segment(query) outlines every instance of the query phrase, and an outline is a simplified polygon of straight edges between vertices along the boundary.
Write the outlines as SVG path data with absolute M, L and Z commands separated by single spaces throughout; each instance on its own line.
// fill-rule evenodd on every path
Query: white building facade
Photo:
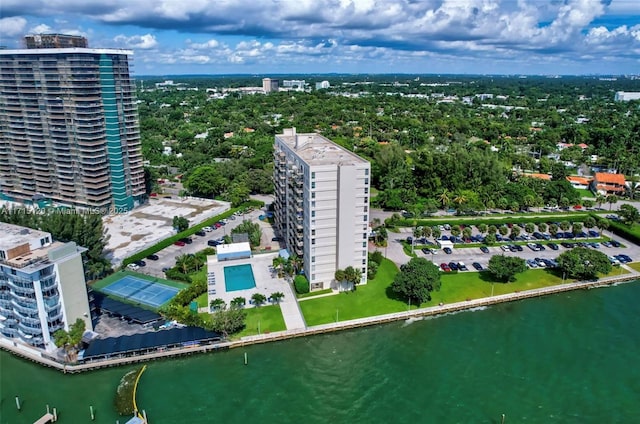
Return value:
M 351 266 L 362 272 L 361 283 L 366 283 L 370 184 L 370 163 L 317 133 L 299 134 L 292 128 L 275 137 L 275 160 L 274 173 L 275 195 L 274 209 L 275 231 L 284 241 L 289 252 L 302 258 L 304 272 L 309 280 L 311 290 L 327 289 L 333 287 L 335 271 Z
M 81 254 L 85 249 L 77 246 L 72 242 L 66 243 L 54 242 L 49 233 L 0 222 L 0 231 L 3 235 L 0 241 L 0 338 L 52 351 L 56 349 L 52 335 L 59 329 L 69 330 L 70 325 L 80 318 L 84 320 L 88 331 L 93 329 Z
M 640 100 L 640 92 L 629 92 L 619 91 L 615 93 L 615 101 L 625 101 Z

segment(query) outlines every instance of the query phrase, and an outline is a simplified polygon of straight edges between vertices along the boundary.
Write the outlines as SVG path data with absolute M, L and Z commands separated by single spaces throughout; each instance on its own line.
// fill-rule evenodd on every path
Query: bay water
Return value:
M 138 388 L 138 406 L 146 411 L 150 423 L 379 423 L 501 423 L 503 413 L 505 423 L 640 423 L 640 281 L 614 287 L 572 292 L 415 321 L 396 323 L 214 353 L 148 363 Z M 32 423 L 46 411 L 46 404 L 57 408 L 60 424 L 91 422 L 89 408 L 95 409 L 95 423 L 124 423 L 129 417 L 118 417 L 112 405 L 119 379 L 134 366 L 113 368 L 67 376 L 0 351 L 0 423 Z M 15 396 L 21 399 L 22 411 L 16 409 Z M 243 365 L 246 351 L 249 364 Z

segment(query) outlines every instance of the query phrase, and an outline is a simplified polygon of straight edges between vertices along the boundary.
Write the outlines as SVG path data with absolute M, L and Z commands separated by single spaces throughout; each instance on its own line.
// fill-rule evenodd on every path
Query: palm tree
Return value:
M 210 301 L 210 309 L 213 310 L 218 310 L 225 309 L 226 305 L 226 304 L 223 299 L 219 298 L 217 298 Z
M 595 201 L 598 205 L 599 208 L 601 208 L 603 203 L 604 204 L 607 200 L 606 197 L 601 194 L 598 194 L 596 197 Z
M 618 196 L 614 194 L 610 194 L 612 195 L 607 196 L 607 204 L 608 202 L 610 206 L 609 209 L 611 212 L 612 206 L 612 205 L 618 202 Z
M 445 208 L 450 204 L 451 200 L 451 194 L 448 189 L 445 188 L 438 196 L 438 198 L 443 207 L 444 208 Z
M 270 297 L 275 303 L 279 304 L 280 302 L 285 296 L 282 292 L 275 292 L 271 294 Z
M 297 275 L 303 263 L 302 259 L 296 255 L 292 253 L 288 260 L 288 262 L 292 269 L 294 275 Z
M 258 307 L 265 303 L 266 302 L 266 298 L 263 294 L 259 293 L 254 293 L 251 297 L 252 300 L 254 305 L 257 307 Z
M 246 306 L 246 299 L 243 297 L 237 297 L 233 299 L 232 299 L 230 303 L 231 307 L 236 309 L 244 307 L 245 304 Z
M 283 257 L 279 256 L 276 257 L 272 259 L 272 265 L 278 276 L 280 277 L 284 268 L 286 261 Z

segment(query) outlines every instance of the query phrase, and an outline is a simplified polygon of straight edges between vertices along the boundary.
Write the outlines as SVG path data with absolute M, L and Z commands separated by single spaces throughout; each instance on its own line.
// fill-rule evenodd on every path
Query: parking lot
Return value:
M 216 240 L 231 234 L 231 230 L 237 226 L 244 220 L 249 220 L 260 224 L 262 231 L 261 248 L 277 252 L 280 247 L 280 243 L 272 241 L 273 235 L 273 230 L 271 225 L 258 217 L 265 214 L 264 210 L 258 209 L 242 215 L 236 216 L 235 219 L 228 219 L 226 224 L 207 232 L 202 236 L 195 235 L 191 236 L 192 243 L 183 246 L 171 245 L 156 253 L 159 259 L 155 260 L 145 259 L 146 265 L 136 270 L 139 272 L 159 277 L 164 277 L 163 269 L 173 267 L 178 256 L 185 254 L 194 254 L 210 246 L 206 243 L 210 240 Z
M 415 254 L 419 257 L 424 257 L 440 267 L 441 263 L 463 262 L 470 271 L 476 271 L 471 264 L 476 262 L 486 269 L 490 258 L 495 255 L 517 256 L 527 260 L 543 259 L 554 260 L 562 253 L 571 249 L 561 245 L 562 242 L 576 244 L 585 238 L 557 239 L 550 237 L 550 241 L 556 244 L 559 249 L 553 250 L 547 246 L 542 250 L 533 250 L 521 242 L 536 244 L 542 242 L 547 243 L 548 239 L 535 240 L 532 236 L 528 236 L 531 240 L 523 239 L 519 241 L 521 251 L 509 249 L 506 245 L 514 245 L 509 241 L 500 242 L 492 246 L 485 246 L 486 253 L 482 251 L 480 247 L 464 247 L 466 243 L 455 243 L 450 254 L 445 253 L 431 237 L 426 240 L 428 244 L 425 254 L 421 249 L 415 249 Z M 410 258 L 402 250 L 402 241 L 406 241 L 412 234 L 412 228 L 402 228 L 402 233 L 389 233 L 389 240 L 386 255 L 398 265 L 408 262 Z M 640 247 L 608 232 L 604 235 L 620 242 L 624 246 L 618 247 L 608 247 L 599 242 L 597 249 L 609 256 L 613 256 L 622 254 L 628 256 L 634 261 L 640 260 Z M 444 230 L 441 235 L 451 238 L 450 230 Z M 479 235 L 478 231 L 474 228 L 473 235 Z M 422 240 L 418 240 L 416 244 L 422 246 Z

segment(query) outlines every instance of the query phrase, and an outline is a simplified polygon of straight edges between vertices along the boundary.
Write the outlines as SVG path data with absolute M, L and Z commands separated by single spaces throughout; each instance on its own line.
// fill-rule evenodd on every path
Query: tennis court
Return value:
M 171 299 L 178 293 L 179 289 L 165 285 L 159 282 L 150 281 L 137 278 L 127 275 L 107 286 L 101 289 L 102 292 L 136 303 L 148 305 L 156 308 L 162 305 Z

